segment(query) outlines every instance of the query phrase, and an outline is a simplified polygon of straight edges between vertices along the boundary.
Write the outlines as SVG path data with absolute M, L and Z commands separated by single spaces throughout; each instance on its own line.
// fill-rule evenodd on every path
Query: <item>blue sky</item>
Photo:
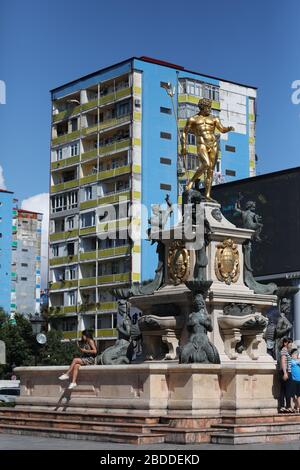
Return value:
M 259 157 L 258 172 L 263 173 L 299 165 L 300 107 L 291 103 L 291 82 L 300 78 L 299 63 L 299 33 L 298 22 L 300 10 L 300 2 L 291 0 L 284 2 L 268 0 L 217 0 L 210 2 L 199 0 L 190 2 L 162 0 L 143 1 L 61 0 L 0 0 L 0 79 L 6 81 L 7 93 L 7 105 L 0 105 L 0 164 L 3 168 L 7 188 L 13 190 L 20 201 L 38 194 L 48 192 L 49 175 L 50 99 L 49 90 L 75 78 L 131 56 L 147 55 L 180 64 L 190 69 L 258 87 L 257 153 Z

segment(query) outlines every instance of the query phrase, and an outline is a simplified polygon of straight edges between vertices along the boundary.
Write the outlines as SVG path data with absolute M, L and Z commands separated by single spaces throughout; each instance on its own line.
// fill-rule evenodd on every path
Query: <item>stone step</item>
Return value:
M 165 438 L 164 434 L 154 433 L 125 433 L 114 431 L 83 430 L 81 429 L 64 429 L 52 427 L 34 426 L 27 426 L 8 424 L 10 425 L 2 424 L 0 422 L 0 432 L 13 434 L 28 435 L 37 435 L 40 437 L 49 437 L 73 439 L 90 440 L 104 442 L 124 443 L 136 445 L 163 443 Z
M 0 418 L 10 416 L 16 418 L 28 417 L 29 418 L 52 419 L 61 419 L 73 421 L 73 420 L 103 422 L 110 422 L 121 423 L 130 421 L 130 423 L 145 424 L 154 425 L 160 423 L 160 417 L 149 416 L 148 414 L 140 414 L 104 413 L 86 413 L 71 411 L 41 410 L 7 408 L 0 408 Z
M 289 431 L 297 432 L 298 430 L 300 433 L 300 422 L 293 422 L 261 423 L 239 424 L 217 424 L 212 426 L 212 429 L 217 430 L 231 434 L 239 434 L 254 433 L 258 432 L 260 433 L 279 432 L 283 433 Z
M 165 443 L 187 444 L 206 443 L 211 443 L 211 436 L 212 432 L 213 432 L 211 428 L 191 428 L 191 429 L 176 427 L 166 427 L 162 428 L 159 425 L 152 429 L 152 433 L 165 433 Z
M 270 432 L 266 433 L 264 432 L 246 433 L 234 434 L 236 433 L 220 432 L 212 433 L 211 438 L 211 443 L 216 444 L 226 444 L 230 445 L 247 444 L 251 444 L 278 443 L 294 441 L 299 441 L 300 437 L 300 431 L 288 431 L 282 432 L 276 431 L 278 432 Z
M 248 415 L 240 416 L 234 416 L 236 415 L 228 416 L 222 416 L 222 421 L 221 419 L 222 424 L 255 424 L 260 423 L 267 424 L 265 423 L 296 422 L 300 422 L 300 413 L 286 413 L 284 414 L 278 414 L 263 416 L 264 415 L 246 416 Z
M 119 431 L 125 433 L 129 432 L 140 433 L 150 433 L 153 428 L 158 425 L 139 423 L 133 423 L 129 420 L 122 422 L 113 422 L 105 421 L 101 422 L 97 421 L 79 420 L 67 420 L 60 418 L 53 419 L 49 418 L 30 417 L 0 416 L 0 426 L 3 424 L 8 425 L 10 424 L 22 426 L 33 425 L 44 427 L 74 430 L 81 429 L 88 430 Z M 159 425 L 162 432 L 169 425 Z

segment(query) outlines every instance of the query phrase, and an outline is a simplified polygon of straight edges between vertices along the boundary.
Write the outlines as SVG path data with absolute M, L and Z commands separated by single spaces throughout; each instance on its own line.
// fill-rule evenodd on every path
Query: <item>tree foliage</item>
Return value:
M 19 314 L 15 314 L 15 324 L 11 323 L 8 316 L 0 309 L 0 340 L 4 341 L 6 346 L 6 364 L 0 367 L 0 379 L 10 378 L 13 368 L 17 366 L 52 365 L 68 365 L 74 357 L 78 353 L 78 349 L 74 343 L 61 341 L 63 337 L 62 332 L 57 330 L 52 330 L 46 333 L 47 341 L 46 345 L 39 345 L 32 331 L 32 326 L 30 321 L 25 317 Z

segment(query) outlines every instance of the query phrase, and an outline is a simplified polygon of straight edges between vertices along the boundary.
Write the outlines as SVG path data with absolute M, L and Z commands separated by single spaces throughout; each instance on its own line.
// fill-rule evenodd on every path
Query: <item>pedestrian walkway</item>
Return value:
M 243 445 L 238 445 L 234 446 L 228 445 L 203 444 L 195 445 L 187 445 L 159 444 L 155 444 L 144 446 L 142 445 L 138 447 L 127 444 L 118 444 L 80 440 L 62 439 L 42 437 L 5 434 L 0 433 L 0 450 L 76 450 L 82 451 L 85 450 L 133 450 L 138 449 L 142 451 L 153 450 L 165 451 L 208 450 L 282 450 L 300 450 L 300 441 L 281 444 Z

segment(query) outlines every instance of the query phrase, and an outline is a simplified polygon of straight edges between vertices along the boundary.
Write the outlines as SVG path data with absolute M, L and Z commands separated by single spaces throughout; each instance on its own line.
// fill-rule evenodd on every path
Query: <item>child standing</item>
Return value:
M 292 349 L 290 353 L 291 357 L 291 363 L 292 389 L 292 394 L 295 398 L 296 410 L 294 411 L 300 412 L 300 362 L 298 352 L 299 351 L 295 348 L 296 349 Z

